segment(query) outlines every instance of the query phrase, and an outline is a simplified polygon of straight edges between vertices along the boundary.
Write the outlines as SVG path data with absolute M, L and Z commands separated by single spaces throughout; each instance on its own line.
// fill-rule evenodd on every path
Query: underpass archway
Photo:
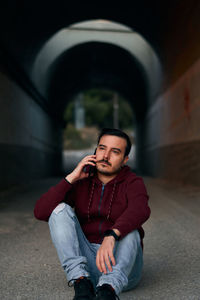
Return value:
M 63 110 L 70 98 L 79 91 L 93 87 L 113 89 L 123 94 L 129 101 L 135 113 L 136 119 L 136 148 L 137 166 L 140 171 L 146 172 L 145 160 L 146 125 L 145 121 L 146 113 L 155 99 L 160 87 L 161 79 L 161 66 L 157 55 L 152 48 L 144 38 L 130 28 L 121 24 L 105 20 L 92 20 L 74 24 L 58 32 L 47 41 L 36 56 L 32 71 L 32 78 L 33 82 L 42 95 L 48 99 L 48 106 L 53 112 L 57 119 L 62 118 Z

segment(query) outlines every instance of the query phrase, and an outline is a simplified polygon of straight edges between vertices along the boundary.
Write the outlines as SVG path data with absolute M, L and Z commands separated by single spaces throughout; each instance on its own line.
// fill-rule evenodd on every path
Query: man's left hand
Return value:
M 97 267 L 99 270 L 99 271 L 104 273 L 105 274 L 107 273 L 106 266 L 111 273 L 112 269 L 111 262 L 113 266 L 114 264 L 115 266 L 115 259 L 113 255 L 113 251 L 115 243 L 115 238 L 112 236 L 106 236 L 108 237 L 104 237 L 103 241 L 98 251 L 97 250 L 96 263 Z

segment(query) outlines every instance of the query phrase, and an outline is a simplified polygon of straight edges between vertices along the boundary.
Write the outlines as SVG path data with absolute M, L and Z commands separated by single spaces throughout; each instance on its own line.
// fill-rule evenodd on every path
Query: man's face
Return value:
M 126 145 L 127 145 L 125 139 L 117 136 L 108 135 L 104 135 L 100 140 L 96 151 L 96 160 L 97 158 L 96 166 L 97 172 L 98 172 L 105 175 L 110 175 L 117 174 L 120 170 L 123 165 L 127 162 L 128 158 L 128 156 L 124 156 L 125 154 Z

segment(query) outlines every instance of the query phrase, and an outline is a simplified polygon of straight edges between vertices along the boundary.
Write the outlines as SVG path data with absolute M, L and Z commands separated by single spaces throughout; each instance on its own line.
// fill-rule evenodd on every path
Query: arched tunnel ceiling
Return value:
M 62 54 L 54 63 L 49 71 L 49 76 L 48 80 L 49 84 L 48 92 L 49 92 L 48 98 L 50 99 L 52 110 L 56 111 L 58 115 L 62 115 L 63 110 L 67 102 L 78 90 L 82 90 L 93 87 L 102 88 L 107 88 L 116 90 L 125 96 L 132 104 L 138 118 L 142 117 L 146 110 L 147 106 L 147 90 L 146 83 L 139 67 L 137 63 L 129 53 L 123 49 L 106 43 L 101 43 L 89 42 L 74 47 Z

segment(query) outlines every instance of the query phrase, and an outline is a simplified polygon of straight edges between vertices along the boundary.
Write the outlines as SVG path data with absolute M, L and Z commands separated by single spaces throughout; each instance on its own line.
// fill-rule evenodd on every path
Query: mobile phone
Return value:
M 90 176 L 93 174 L 94 174 L 96 167 L 95 166 L 87 165 L 86 165 L 83 170 L 85 173 L 89 173 L 89 177 Z M 94 155 L 96 154 L 96 150 L 95 148 Z

